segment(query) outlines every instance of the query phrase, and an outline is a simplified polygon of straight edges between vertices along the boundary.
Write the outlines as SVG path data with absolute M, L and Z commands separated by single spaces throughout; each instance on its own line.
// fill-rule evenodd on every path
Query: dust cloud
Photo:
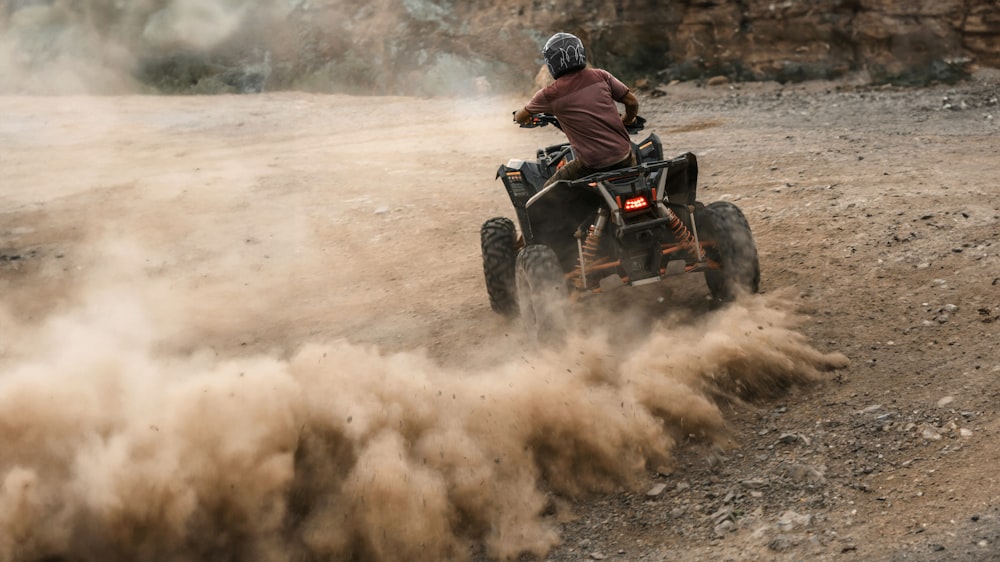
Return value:
M 154 281 L 141 267 L 141 251 L 124 243 L 104 244 L 103 267 L 83 280 L 79 294 L 46 318 L 32 323 L 1 312 L 0 377 L 0 555 L 1 559 L 282 560 L 321 559 L 416 560 L 465 559 L 482 543 L 489 555 L 509 560 L 526 551 L 541 554 L 558 542 L 554 498 L 635 487 L 648 469 L 669 463 L 677 441 L 692 438 L 721 445 L 727 437 L 719 402 L 770 393 L 819 379 L 822 371 L 843 365 L 844 357 L 816 352 L 794 328 L 800 320 L 780 298 L 750 298 L 680 328 L 660 328 L 628 354 L 601 335 L 580 336 L 562 349 L 525 353 L 479 373 L 444 367 L 420 351 L 385 353 L 376 347 L 340 341 L 304 345 L 290 353 L 221 356 L 206 348 L 180 352 L 163 343 L 188 329 L 198 332 L 198 320 L 169 312 L 186 309 L 185 296 Z
M 205 61 L 199 66 L 204 66 L 224 53 L 219 50 L 242 51 L 259 43 L 259 33 L 256 40 L 247 38 L 263 26 L 276 31 L 295 4 L 276 0 L 261 2 L 249 0 L 149 0 L 125 2 L 118 0 L 89 0 L 83 1 L 47 0 L 27 2 L 11 0 L 0 3 L 0 93 L 55 94 L 80 93 L 103 94 L 143 91 L 143 86 L 137 78 L 147 61 L 174 56 L 193 57 Z
M 493 56 L 470 54 L 468 46 L 447 38 L 454 33 L 442 19 L 447 12 L 432 2 L 347 2 L 343 0 L 130 0 L 7 0 L 0 3 L 0 94 L 56 95 L 77 94 L 175 93 L 198 94 L 250 93 L 281 89 L 330 92 L 434 95 L 481 94 L 509 81 L 510 67 Z M 534 43 L 525 37 L 523 48 L 534 54 Z M 428 33 L 428 26 L 443 26 L 440 33 Z
M 653 329 L 652 335 L 626 347 L 599 332 L 580 336 L 561 349 L 526 351 L 497 324 L 486 306 L 475 233 L 484 216 L 510 211 L 492 178 L 498 157 L 527 153 L 550 137 L 521 135 L 510 124 L 509 99 L 463 103 L 405 98 L 358 98 L 288 94 L 219 97 L 5 98 L 11 119 L 4 130 L 3 252 L 34 257 L 0 275 L 0 560 L 465 560 L 481 550 L 501 560 L 546 551 L 557 543 L 564 498 L 639 486 L 650 470 L 669 464 L 676 444 L 690 439 L 723 445 L 728 437 L 720 404 L 813 381 L 846 359 L 814 350 L 796 330 L 800 320 L 781 298 L 754 297 L 696 320 Z M 450 337 L 468 353 L 439 360 L 433 342 Z M 326 337 L 332 326 L 357 338 Z

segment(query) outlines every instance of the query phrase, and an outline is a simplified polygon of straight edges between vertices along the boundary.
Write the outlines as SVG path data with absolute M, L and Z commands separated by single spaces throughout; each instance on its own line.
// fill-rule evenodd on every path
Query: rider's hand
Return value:
M 523 125 L 527 124 L 530 120 L 533 115 L 522 108 L 513 112 L 513 116 L 514 122 Z

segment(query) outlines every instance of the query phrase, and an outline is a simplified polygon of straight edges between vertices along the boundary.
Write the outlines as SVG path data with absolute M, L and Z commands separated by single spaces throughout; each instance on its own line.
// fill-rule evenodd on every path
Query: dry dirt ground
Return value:
M 1000 187 L 998 183 L 999 77 L 982 72 L 967 83 L 918 89 L 875 88 L 838 83 L 671 86 L 663 96 L 641 95 L 642 112 L 670 155 L 692 150 L 700 158 L 700 201 L 728 199 L 743 208 L 760 252 L 764 306 L 803 315 L 794 329 L 817 351 L 847 356 L 849 366 L 825 374 L 817 384 L 794 385 L 773 395 L 721 401 L 729 438 L 723 445 L 682 439 L 664 466 L 647 466 L 633 486 L 573 495 L 550 492 L 546 517 L 556 523 L 562 540 L 546 554 L 524 554 L 526 560 L 1000 560 L 1000 353 Z M 92 324 L 124 333 L 152 332 L 156 357 L 292 357 L 307 343 L 343 340 L 387 354 L 412 352 L 443 369 L 473 373 L 531 357 L 518 324 L 491 313 L 482 279 L 478 233 L 485 218 L 513 213 L 495 173 L 498 164 L 562 140 L 557 130 L 519 130 L 509 122 L 515 99 L 411 99 L 274 93 L 239 97 L 0 97 L 0 364 L 8 406 L 13 379 L 47 353 L 62 356 L 89 332 L 70 332 L 48 351 L 36 350 L 37 327 L 86 303 Z M 723 314 L 707 301 L 703 279 L 693 276 L 606 299 L 602 321 L 620 353 L 670 322 L 697 329 L 700 317 Z M 14 559 L 70 554 L 29 545 L 42 524 L 22 531 L 22 543 L 0 543 Z M 150 323 L 111 303 L 138 292 Z M 2 513 L 11 513 L 11 453 L 0 457 L 5 472 Z M 499 553 L 474 541 L 454 556 L 485 560 Z M 46 448 L 45 434 L 30 442 L 21 432 L 17 445 Z

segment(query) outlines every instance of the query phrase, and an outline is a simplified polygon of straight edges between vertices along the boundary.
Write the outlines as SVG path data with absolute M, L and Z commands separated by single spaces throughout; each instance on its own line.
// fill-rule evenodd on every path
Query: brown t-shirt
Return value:
M 587 168 L 598 169 L 616 164 L 627 157 L 631 150 L 629 135 L 622 122 L 616 102 L 621 100 L 629 91 L 628 87 L 608 72 L 600 69 L 586 68 L 562 76 L 553 83 L 536 93 L 524 108 L 531 113 L 550 113 L 556 116 L 576 155 Z

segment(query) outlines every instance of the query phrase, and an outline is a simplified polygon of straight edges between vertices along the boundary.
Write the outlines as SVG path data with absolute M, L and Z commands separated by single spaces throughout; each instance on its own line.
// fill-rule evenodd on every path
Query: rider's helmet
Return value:
M 587 63 L 585 52 L 581 40 L 572 34 L 559 32 L 550 37 L 543 48 L 543 57 L 553 80 L 571 71 L 584 68 Z

